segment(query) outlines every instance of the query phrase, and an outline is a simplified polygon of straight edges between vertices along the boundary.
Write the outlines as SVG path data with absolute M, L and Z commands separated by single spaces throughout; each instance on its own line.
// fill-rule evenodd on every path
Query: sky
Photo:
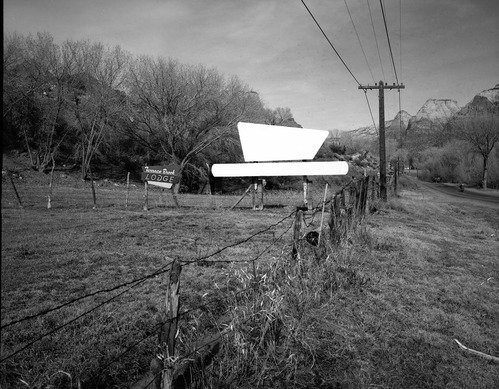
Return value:
M 304 0 L 307 6 L 346 65 L 340 59 L 317 26 L 301 0 L 3 0 L 4 33 L 15 31 L 24 35 L 48 31 L 58 44 L 68 39 L 100 42 L 109 46 L 118 45 L 132 54 L 176 59 L 182 63 L 215 68 L 227 77 L 236 75 L 253 90 L 257 92 L 268 108 L 289 107 L 296 121 L 305 128 L 327 130 L 349 130 L 373 124 L 366 96 L 377 126 L 378 122 L 378 90 L 370 90 L 365 93 L 357 87 L 380 82 L 405 84 L 400 93 L 396 90 L 385 90 L 385 119 L 392 119 L 400 108 L 414 115 L 429 98 L 456 100 L 459 106 L 464 106 L 478 93 L 499 84 L 499 0 L 383 0 L 386 23 L 393 55 L 392 61 L 379 0 Z

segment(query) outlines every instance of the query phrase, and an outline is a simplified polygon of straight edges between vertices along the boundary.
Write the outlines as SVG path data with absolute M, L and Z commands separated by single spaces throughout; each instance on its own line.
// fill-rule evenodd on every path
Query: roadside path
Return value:
M 486 206 L 499 209 L 499 191 L 495 190 L 490 190 L 481 191 L 483 190 L 465 188 L 465 192 L 459 192 L 457 184 L 437 183 L 432 183 L 420 181 L 417 181 L 417 184 L 434 194 L 438 194 L 446 196 L 451 201 L 465 202 L 469 205 Z

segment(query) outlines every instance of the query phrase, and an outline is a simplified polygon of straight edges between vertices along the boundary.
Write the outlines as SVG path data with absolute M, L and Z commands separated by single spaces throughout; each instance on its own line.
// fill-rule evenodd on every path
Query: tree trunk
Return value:
M 483 154 L 483 176 L 482 185 L 483 189 L 486 189 L 487 187 L 488 173 L 488 169 L 487 165 L 488 161 L 488 155 Z

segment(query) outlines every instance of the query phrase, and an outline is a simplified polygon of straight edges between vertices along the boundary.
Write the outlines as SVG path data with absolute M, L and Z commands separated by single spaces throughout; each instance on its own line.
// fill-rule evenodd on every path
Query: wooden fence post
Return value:
M 146 180 L 144 183 L 144 203 L 143 210 L 146 211 L 148 210 L 148 183 Z
M 364 179 L 364 183 L 362 195 L 361 208 L 361 213 L 363 218 L 364 218 L 366 214 L 367 202 L 368 198 L 369 184 L 370 180 L 369 176 L 366 176 Z
M 324 216 L 325 206 L 327 195 L 328 187 L 328 183 L 326 183 L 325 188 L 324 197 L 323 201 L 321 217 L 319 234 L 318 238 L 318 242 L 317 246 L 320 247 L 321 237 L 322 233 L 323 221 Z
M 336 193 L 333 197 L 331 204 L 331 214 L 329 223 L 330 229 L 330 240 L 333 245 L 338 246 L 341 241 L 341 226 L 342 224 L 340 219 L 341 217 L 341 197 L 344 191 L 343 190 L 339 193 Z
M 91 183 L 92 194 L 93 202 L 93 207 L 95 210 L 96 206 L 96 194 L 93 177 L 92 172 L 89 166 L 90 179 Z
M 303 176 L 303 200 L 304 206 L 308 209 L 306 210 L 311 210 L 312 208 L 312 204 L 311 187 L 312 181 L 308 180 L 308 176 Z
M 173 377 L 175 357 L 175 346 L 178 323 L 179 294 L 181 266 L 178 261 L 174 260 L 170 273 L 169 278 L 165 301 L 165 313 L 163 316 L 162 325 L 158 336 L 160 353 L 163 361 L 162 366 L 162 372 L 160 375 L 160 386 L 157 386 L 158 389 L 171 389 Z
M 6 169 L 8 175 L 12 186 L 14 190 L 18 203 L 19 207 L 23 209 L 23 205 L 20 197 L 13 179 L 11 171 L 8 169 Z
M 257 181 L 258 200 L 258 210 L 263 210 L 264 206 L 263 191 L 263 181 L 260 177 Z
M 257 180 L 254 176 L 252 179 L 252 193 L 251 191 L 252 197 L 252 209 L 255 210 L 256 210 L 256 194 L 258 183 L 257 185 Z
M 230 209 L 231 210 L 235 208 L 243 199 L 252 188 L 253 184 L 250 184 L 250 185 L 242 195 Z
M 53 178 L 54 171 L 55 167 L 55 160 L 52 154 L 52 167 L 50 175 L 49 184 L 48 200 L 47 205 L 47 209 L 51 209 L 52 205 L 51 204 L 52 196 Z
M 303 234 L 304 223 L 303 212 L 303 208 L 297 208 L 296 215 L 295 213 L 295 218 L 293 230 L 293 238 L 292 259 L 300 259 L 300 250 L 301 246 L 300 242 Z
M 395 166 L 394 173 L 394 195 L 397 196 L 398 188 L 398 160 Z
M 130 172 L 128 172 L 127 175 L 127 186 L 126 195 L 125 208 L 129 207 L 128 206 L 129 194 L 129 186 Z

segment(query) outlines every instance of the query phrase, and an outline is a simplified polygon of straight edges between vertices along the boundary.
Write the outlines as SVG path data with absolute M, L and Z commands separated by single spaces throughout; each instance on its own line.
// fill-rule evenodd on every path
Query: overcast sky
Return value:
M 306 128 L 346 130 L 372 124 L 364 93 L 330 46 L 300 0 L 4 0 L 4 32 L 36 33 L 49 31 L 58 44 L 67 39 L 87 39 L 111 46 L 118 45 L 131 53 L 175 58 L 184 63 L 214 67 L 227 76 L 236 75 L 258 93 L 269 108 L 289 107 L 298 123 Z M 499 0 L 383 0 L 388 29 L 398 78 L 406 87 L 401 93 L 402 108 L 413 116 L 428 98 L 453 99 L 463 107 L 474 95 L 499 83 Z M 307 5 L 357 80 L 364 86 L 382 80 L 391 84 L 395 81 L 379 0 L 360 0 L 345 0 L 367 57 L 366 62 L 344 0 L 305 0 Z M 392 119 L 398 111 L 398 91 L 385 91 L 386 119 Z M 367 92 L 377 125 L 378 121 L 378 93 L 374 90 Z M 377 52 L 375 35 L 380 49 L 381 63 Z

